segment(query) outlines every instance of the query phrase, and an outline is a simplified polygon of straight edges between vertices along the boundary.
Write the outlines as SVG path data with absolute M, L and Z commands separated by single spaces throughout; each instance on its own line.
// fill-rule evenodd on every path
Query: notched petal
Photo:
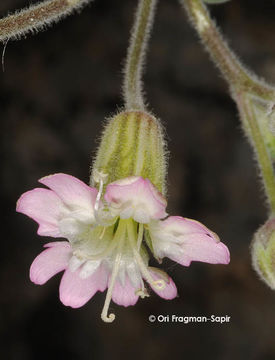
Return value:
M 230 254 L 227 246 L 220 241 L 217 235 L 202 224 L 196 221 L 179 217 L 170 217 L 166 220 L 153 223 L 149 229 L 152 240 L 153 249 L 157 256 L 161 257 L 167 257 L 185 266 L 189 266 L 192 261 L 199 261 L 214 264 L 228 264 L 230 260 Z
M 117 304 L 126 307 L 133 305 L 135 305 L 138 300 L 139 296 L 136 294 L 136 290 L 131 283 L 128 277 L 127 278 L 126 276 L 125 281 L 123 286 L 118 279 L 116 282 L 112 293 L 112 300 Z
M 91 187 L 75 177 L 62 173 L 58 173 L 44 177 L 38 181 L 47 186 L 56 193 L 65 204 L 70 207 L 76 208 L 80 208 L 82 207 L 88 210 L 93 210 L 97 194 L 97 189 Z
M 62 217 L 66 210 L 62 201 L 53 191 L 46 189 L 40 188 L 36 188 L 23 194 L 19 199 L 17 203 L 16 211 L 24 214 L 28 216 L 34 220 L 39 224 L 38 233 L 39 235 L 57 237 L 61 236 L 58 226 L 58 220 Z
M 68 265 L 71 254 L 71 248 L 68 242 L 56 242 L 45 245 L 46 249 L 36 257 L 32 264 L 30 268 L 30 277 L 31 281 L 38 285 L 42 285 L 46 283 L 49 279 L 58 273 L 66 269 Z
M 141 177 L 135 176 L 125 178 L 112 183 L 107 186 L 105 195 L 105 199 L 116 213 L 121 215 L 124 219 L 132 217 L 136 221 L 142 223 L 148 223 L 152 219 L 160 219 L 168 216 L 165 210 L 167 205 L 166 199 L 158 191 L 150 181 Z
M 107 286 L 107 280 L 108 276 L 107 272 L 102 265 L 101 265 L 97 271 L 94 274 L 87 278 L 83 279 L 80 277 L 79 270 L 72 272 L 68 268 L 65 272 L 61 280 L 59 291 L 60 296 L 60 300 L 64 305 L 69 306 L 73 308 L 78 308 L 84 305 L 94 296 L 97 291 L 104 291 Z

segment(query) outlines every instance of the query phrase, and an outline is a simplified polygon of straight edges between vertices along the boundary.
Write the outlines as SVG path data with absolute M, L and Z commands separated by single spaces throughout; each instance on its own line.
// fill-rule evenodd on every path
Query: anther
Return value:
M 97 170 L 98 169 L 95 169 L 93 174 L 93 178 L 96 183 L 100 183 L 102 180 L 105 184 L 108 177 L 108 174 L 106 174 Z
M 140 289 L 136 290 L 135 294 L 141 298 L 144 299 L 145 297 L 149 297 L 149 295 L 147 291 L 147 289 Z
M 160 279 L 154 281 L 150 284 L 154 287 L 156 288 L 154 289 L 160 290 L 164 290 L 166 286 L 166 282 L 164 280 Z

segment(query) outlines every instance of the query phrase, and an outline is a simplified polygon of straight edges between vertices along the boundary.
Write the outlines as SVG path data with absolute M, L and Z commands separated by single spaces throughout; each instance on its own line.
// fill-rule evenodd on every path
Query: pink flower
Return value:
M 177 296 L 177 289 L 172 279 L 160 269 L 149 267 L 148 247 L 159 261 L 166 256 L 184 266 L 189 266 L 192 261 L 201 261 L 216 264 L 228 264 L 230 256 L 227 247 L 219 241 L 217 236 L 200 223 L 193 220 L 173 216 L 166 218 L 166 201 L 149 180 L 136 176 L 125 178 L 107 185 L 103 200 L 103 177 L 100 181 L 100 190 L 88 186 L 74 177 L 64 174 L 56 174 L 40 179 L 41 183 L 50 189 L 38 188 L 24 193 L 17 202 L 17 211 L 26 214 L 39 224 L 38 235 L 65 238 L 69 241 L 55 242 L 45 245 L 46 249 L 33 262 L 30 269 L 30 280 L 41 286 L 57 273 L 64 271 L 60 286 L 60 299 L 63 304 L 75 308 L 81 307 L 89 301 L 97 291 L 107 291 L 105 302 L 101 316 L 104 321 L 111 322 L 116 318 L 114 314 L 107 314 L 111 300 L 120 305 L 127 306 L 135 304 L 139 297 L 149 296 L 143 280 L 145 280 L 158 295 L 165 299 L 172 299 Z

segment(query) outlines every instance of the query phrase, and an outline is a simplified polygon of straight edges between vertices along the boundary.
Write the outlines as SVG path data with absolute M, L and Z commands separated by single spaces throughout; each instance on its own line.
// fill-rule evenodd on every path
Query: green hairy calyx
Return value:
M 107 175 L 107 183 L 131 176 L 141 176 L 150 180 L 162 194 L 165 194 L 166 186 L 166 171 L 167 166 L 165 144 L 161 125 L 157 119 L 151 115 L 147 113 L 139 111 L 127 111 L 118 114 L 109 121 L 103 132 L 100 145 L 92 169 L 91 183 L 93 184 L 95 172 L 96 171 Z

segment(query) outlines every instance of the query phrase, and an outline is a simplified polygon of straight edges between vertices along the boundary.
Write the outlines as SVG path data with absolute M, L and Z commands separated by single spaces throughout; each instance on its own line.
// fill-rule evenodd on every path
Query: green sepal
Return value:
M 139 111 L 129 111 L 120 113 L 109 120 L 104 130 L 94 163 L 92 167 L 91 181 L 91 185 L 94 186 L 94 175 L 96 171 L 107 175 L 107 180 L 106 184 L 131 176 L 141 176 L 150 180 L 162 194 L 165 194 L 166 188 L 166 175 L 167 169 L 166 152 L 166 148 L 161 124 L 156 118 L 147 113 Z

